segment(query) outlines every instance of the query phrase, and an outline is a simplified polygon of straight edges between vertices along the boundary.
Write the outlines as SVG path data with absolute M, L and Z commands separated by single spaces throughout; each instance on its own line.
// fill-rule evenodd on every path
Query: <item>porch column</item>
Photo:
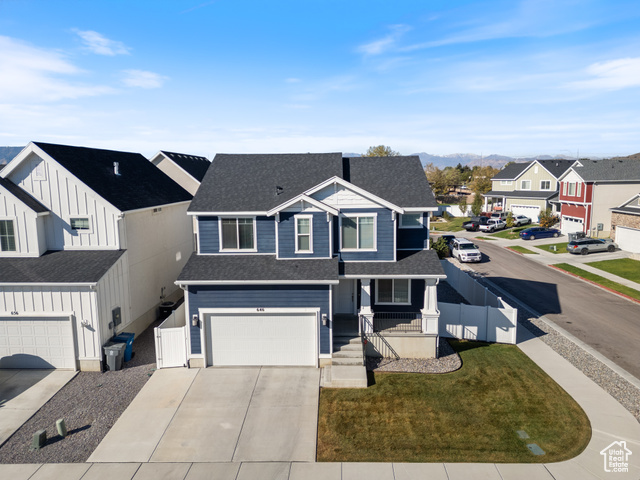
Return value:
M 421 309 L 422 317 L 422 332 L 428 334 L 438 334 L 439 328 L 438 322 L 440 313 L 437 307 L 437 285 L 439 281 L 438 279 L 425 279 L 425 283 L 424 302 L 423 309 Z
M 368 324 L 366 322 L 360 327 L 364 329 L 365 333 L 373 333 L 373 313 L 371 307 L 371 279 L 361 279 L 361 294 L 360 299 L 361 307 L 360 305 L 359 315 L 364 317 L 368 320 Z
M 488 197 L 485 196 L 484 199 L 484 207 L 483 211 L 486 212 L 488 211 Z M 476 195 L 479 195 L 479 193 L 476 193 Z

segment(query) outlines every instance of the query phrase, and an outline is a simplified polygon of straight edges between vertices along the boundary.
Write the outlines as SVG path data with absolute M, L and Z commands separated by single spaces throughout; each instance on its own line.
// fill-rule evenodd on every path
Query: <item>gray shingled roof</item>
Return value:
M 205 175 L 207 170 L 212 163 L 205 157 L 178 153 L 165 151 L 160 151 L 169 158 L 198 181 L 201 182 Z
M 398 251 L 397 262 L 353 262 L 339 263 L 340 275 L 364 277 L 372 277 L 388 275 L 396 275 L 400 276 L 405 275 L 430 277 L 437 276 L 445 278 L 446 276 L 437 254 L 434 250 L 421 250 L 417 251 Z
M 49 209 L 43 205 L 37 200 L 21 188 L 12 182 L 7 179 L 0 177 L 0 186 L 4 187 L 7 190 L 33 211 L 39 213 L 49 212 Z
M 634 207 L 613 207 L 615 208 L 610 208 L 611 211 L 617 213 L 621 213 L 635 215 L 639 215 L 640 217 L 640 208 Z
M 0 283 L 32 283 L 36 284 L 51 283 L 97 283 L 125 252 L 124 250 L 67 251 L 49 251 L 39 257 L 10 257 L 0 258 Z
M 507 165 L 499 172 L 491 179 L 493 180 L 513 180 L 521 174 L 532 162 L 524 162 L 522 163 L 515 163 Z
M 344 179 L 402 208 L 415 207 L 437 207 L 437 205 L 418 156 L 397 156 L 393 157 L 353 157 L 345 159 L 344 168 Z
M 195 212 L 228 211 L 267 211 L 334 176 L 342 177 L 342 155 L 338 153 L 314 154 L 217 154 L 190 206 L 189 211 Z M 276 187 L 281 187 L 280 194 L 276 195 Z
M 555 191 L 491 191 L 482 195 L 488 197 L 501 197 L 520 198 L 543 199 L 548 199 L 552 197 L 558 193 Z
M 134 153 L 33 142 L 35 144 L 98 194 L 121 211 L 127 211 L 182 202 L 191 200 L 192 196 L 168 176 L 140 154 Z M 118 162 L 120 175 L 114 174 L 114 162 Z
M 338 281 L 338 258 L 323 259 L 277 260 L 274 255 L 198 255 L 193 253 L 178 278 L 178 282 L 201 281 L 281 281 L 281 283 L 307 281 L 311 283 L 318 281 Z
M 556 179 L 558 178 L 575 163 L 575 160 L 552 159 L 548 160 L 537 160 L 537 162 L 550 172 Z
M 605 159 L 603 160 L 580 160 L 581 166 L 574 166 L 573 169 L 585 182 L 606 181 L 610 181 L 617 182 L 621 181 L 634 182 L 640 182 L 640 159 Z

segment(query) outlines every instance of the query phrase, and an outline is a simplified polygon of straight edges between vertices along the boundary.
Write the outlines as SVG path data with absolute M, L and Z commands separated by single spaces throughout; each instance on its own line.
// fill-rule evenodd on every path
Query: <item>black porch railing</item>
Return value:
M 413 312 L 375 312 L 373 319 L 373 328 L 375 332 L 422 332 L 422 314 Z

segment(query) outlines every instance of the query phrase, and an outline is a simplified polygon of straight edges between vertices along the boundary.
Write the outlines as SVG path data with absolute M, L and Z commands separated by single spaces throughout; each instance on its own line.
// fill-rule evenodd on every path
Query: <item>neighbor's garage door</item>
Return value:
M 619 247 L 623 250 L 634 253 L 640 253 L 640 230 L 632 228 L 626 227 L 616 226 L 616 238 L 615 240 Z
M 579 232 L 583 232 L 583 220 L 574 217 L 562 216 L 561 227 L 561 233 L 565 235 L 572 233 Z
M 208 315 L 207 353 L 208 365 L 221 366 L 256 366 L 260 365 L 277 366 L 317 366 L 317 314 L 305 312 L 269 313 L 254 313 L 218 313 Z
M 31 368 L 44 369 L 48 368 L 69 369 L 76 369 L 74 341 L 71 319 L 67 317 L 0 317 L 0 368 Z
M 520 215 L 524 215 L 530 218 L 534 224 L 539 221 L 540 210 L 540 206 L 520 205 L 511 205 L 511 211 L 513 216 Z

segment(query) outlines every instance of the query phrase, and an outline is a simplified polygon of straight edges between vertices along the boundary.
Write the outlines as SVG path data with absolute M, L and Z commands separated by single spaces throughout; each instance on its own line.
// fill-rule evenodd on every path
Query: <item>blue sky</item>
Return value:
M 142 152 L 148 156 L 162 149 L 212 157 L 216 153 L 337 151 L 362 153 L 371 145 L 386 144 L 404 154 L 423 152 L 435 154 L 468 153 L 522 156 L 545 154 L 608 156 L 640 153 L 640 2 L 633 0 L 564 1 L 560 0 L 496 1 L 264 1 L 0 0 L 0 145 L 24 145 L 32 140 Z

